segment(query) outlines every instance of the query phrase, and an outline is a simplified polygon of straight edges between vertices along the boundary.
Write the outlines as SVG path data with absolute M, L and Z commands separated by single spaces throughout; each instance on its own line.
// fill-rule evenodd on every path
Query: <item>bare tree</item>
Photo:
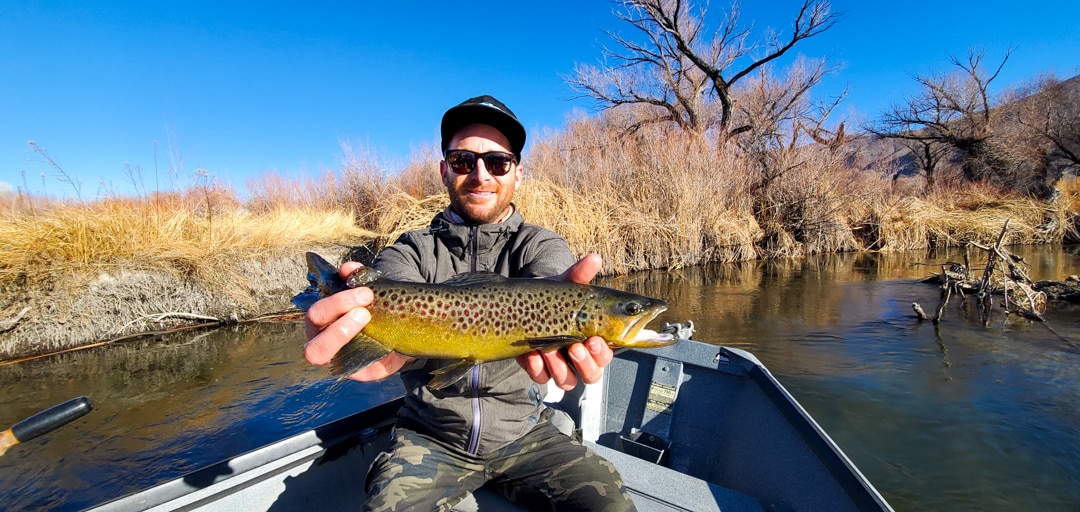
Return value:
M 617 2 L 624 10 L 617 16 L 638 31 L 639 39 L 608 33 L 617 44 L 619 49 L 604 49 L 604 64 L 599 66 L 579 65 L 567 80 L 570 86 L 584 97 L 593 98 L 605 110 L 625 105 L 650 107 L 647 114 L 635 117 L 629 129 L 636 129 L 647 124 L 673 122 L 685 130 L 699 134 L 716 127 L 722 141 L 753 129 L 754 118 L 744 117 L 736 124 L 736 104 L 733 88 L 739 81 L 784 55 L 801 41 L 825 32 L 838 21 L 839 15 L 831 12 L 829 0 L 804 0 L 788 37 L 770 31 L 761 44 L 750 41 L 751 28 L 740 27 L 738 7 L 735 3 L 711 33 L 706 30 L 706 6 L 696 10 L 688 0 L 624 0 Z M 764 56 L 751 57 L 763 49 Z M 811 86 L 821 78 L 817 74 Z M 797 94 L 805 94 L 808 87 Z
M 938 170 L 942 161 L 951 153 L 951 148 L 939 141 L 930 139 L 908 139 L 901 142 L 911 151 L 915 161 L 926 180 L 926 190 L 928 191 L 934 188 Z
M 1015 99 L 1006 110 L 1005 117 L 1007 121 L 1014 122 L 1043 143 L 1048 162 L 1064 162 L 1074 168 L 1080 167 L 1080 76 L 1063 82 L 1052 76 L 1041 76 L 1014 92 Z
M 784 150 L 793 149 L 803 143 L 814 141 L 835 151 L 846 139 L 842 122 L 832 130 L 825 128 L 826 122 L 846 94 L 842 94 L 827 103 L 812 103 L 809 92 L 830 70 L 823 60 L 798 58 L 781 77 L 775 74 L 767 67 L 760 68 L 751 76 L 746 78 L 732 93 L 736 106 L 734 120 L 742 129 L 737 135 L 741 147 L 748 150 L 752 147 L 774 150 Z
M 881 116 L 875 125 L 866 129 L 879 137 L 903 140 L 926 152 L 939 152 L 941 144 L 960 152 L 963 175 L 971 181 L 1003 177 L 1009 165 L 995 149 L 993 137 L 994 111 L 989 88 L 1010 56 L 1008 52 L 994 71 L 988 75 L 982 65 L 983 53 L 971 50 L 965 62 L 950 55 L 950 62 L 959 69 L 955 72 L 927 76 L 917 75 L 913 78 L 922 88 L 919 94 L 906 100 L 904 104 L 895 104 Z M 927 159 L 927 163 L 938 160 Z

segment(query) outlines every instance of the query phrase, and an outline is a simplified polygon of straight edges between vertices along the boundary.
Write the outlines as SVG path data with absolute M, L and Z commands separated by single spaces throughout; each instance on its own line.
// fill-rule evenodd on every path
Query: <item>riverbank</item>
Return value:
M 270 175 L 249 183 L 243 198 L 226 186 L 208 182 L 174 193 L 152 193 L 139 197 L 109 197 L 73 204 L 27 195 L 0 199 L 0 361 L 76 347 L 133 334 L 207 322 L 241 321 L 289 309 L 290 297 L 306 285 L 303 252 L 313 249 L 338 262 L 347 257 L 363 261 L 407 230 L 422 228 L 448 203 L 437 172 L 440 156 L 433 146 L 400 170 L 347 153 L 342 168 L 315 177 Z M 993 244 L 1006 220 L 1011 224 L 1004 245 L 1076 242 L 1080 181 L 1071 176 L 1056 181 L 1052 197 L 1034 198 L 985 184 L 940 179 L 932 189 L 919 176 L 902 176 L 890 160 L 859 161 L 869 150 L 855 146 L 841 150 L 813 145 L 778 150 L 766 166 L 734 148 L 715 148 L 696 138 L 661 131 L 624 136 L 595 122 L 573 121 L 565 131 L 534 142 L 525 163 L 526 177 L 514 201 L 527 220 L 563 234 L 577 255 L 595 251 L 605 259 L 601 275 L 618 275 L 647 270 L 691 267 L 709 263 L 797 257 L 825 253 L 904 250 L 955 246 L 965 242 Z
M 0 327 L 0 360 L 8 361 L 80 347 L 134 335 L 201 324 L 237 322 L 291 310 L 290 298 L 307 285 L 303 253 L 311 249 L 335 261 L 364 258 L 392 236 L 372 237 L 359 230 L 333 235 L 334 227 L 323 237 L 301 236 L 286 240 L 284 234 L 277 238 L 278 247 L 219 247 L 213 255 L 151 259 L 132 257 L 82 266 L 35 267 L 39 274 L 28 271 L 8 274 L 0 293 Z M 923 247 L 953 245 L 965 241 L 984 242 L 997 236 L 992 230 L 996 220 L 1013 219 L 1008 236 L 1013 243 L 1059 242 L 1047 236 L 1045 226 L 1035 224 L 1034 212 L 1052 210 L 1049 206 L 1024 201 L 944 212 L 940 217 L 965 230 L 937 229 L 935 236 L 926 237 Z M 412 229 L 424 224 L 442 203 L 440 196 L 428 200 L 414 201 L 398 215 L 397 230 Z M 884 237 L 915 238 L 903 231 L 903 224 L 913 222 L 910 208 L 915 208 L 910 201 L 889 214 L 880 216 L 881 223 L 872 227 Z M 751 260 L 762 248 L 749 242 L 750 248 L 715 247 L 711 261 Z M 606 259 L 604 275 L 626 273 L 629 265 L 611 253 L 600 252 Z M 658 268 L 690 267 L 685 260 L 669 258 L 665 260 L 652 259 L 648 262 Z M 912 248 L 910 240 L 899 245 L 888 238 L 884 245 Z M 590 250 L 571 240 L 574 250 L 581 255 Z M 525 203 L 536 209 L 528 192 Z
M 0 336 L 0 361 L 10 361 L 113 340 L 128 339 L 136 335 L 205 324 L 221 325 L 284 312 L 290 308 L 290 298 L 307 285 L 302 252 L 263 255 L 236 261 L 232 270 L 238 277 L 223 288 L 171 272 L 119 266 L 98 272 L 95 276 L 68 274 L 46 284 L 16 290 L 6 287 L 0 299 L 6 307 L 3 319 L 11 324 Z M 340 257 L 345 251 L 339 248 L 322 247 L 313 249 Z

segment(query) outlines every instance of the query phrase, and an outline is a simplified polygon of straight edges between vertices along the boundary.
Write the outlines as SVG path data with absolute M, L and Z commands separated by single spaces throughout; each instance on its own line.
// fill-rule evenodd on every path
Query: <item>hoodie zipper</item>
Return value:
M 481 412 L 479 392 L 480 376 L 480 365 L 478 364 L 472 368 L 472 371 L 470 383 L 472 387 L 472 399 L 473 425 L 467 452 L 475 456 L 477 454 L 480 437 L 481 423 L 482 419 Z
M 475 455 L 478 450 L 482 419 L 480 403 L 480 393 L 479 389 L 480 381 L 480 365 L 478 364 L 472 368 L 470 383 L 471 387 L 471 402 L 472 406 L 473 420 L 468 449 L 468 453 Z M 478 270 L 478 234 L 479 228 L 476 226 L 471 226 L 469 230 L 470 262 L 470 271 L 475 272 Z

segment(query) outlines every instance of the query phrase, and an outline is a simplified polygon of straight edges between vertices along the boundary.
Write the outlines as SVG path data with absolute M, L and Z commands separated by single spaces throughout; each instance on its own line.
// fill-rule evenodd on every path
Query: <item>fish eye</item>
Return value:
M 640 314 L 643 310 L 642 305 L 636 302 L 630 302 L 625 305 L 624 310 L 628 315 L 636 315 Z

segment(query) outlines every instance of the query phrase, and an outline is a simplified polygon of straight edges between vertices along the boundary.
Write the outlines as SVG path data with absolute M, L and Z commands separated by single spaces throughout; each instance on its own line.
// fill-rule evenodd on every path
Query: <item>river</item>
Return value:
M 1080 305 L 1052 303 L 1044 325 L 997 312 L 987 327 L 974 309 L 954 296 L 939 325 L 916 320 L 910 304 L 917 301 L 929 312 L 938 304 L 938 288 L 917 281 L 938 268 L 914 263 L 941 264 L 958 254 L 917 252 L 898 254 L 824 255 L 797 260 L 716 265 L 600 280 L 600 284 L 669 299 L 673 307 L 658 321 L 695 320 L 698 340 L 741 348 L 754 353 L 816 419 L 897 510 L 1008 510 L 1075 511 L 1080 504 Z M 266 322 L 122 343 L 0 368 L 0 424 L 4 428 L 44 408 L 84 394 L 94 400 L 94 411 L 60 430 L 10 449 L 0 460 L 0 508 L 11 510 L 78 510 L 313 427 L 400 394 L 396 379 L 369 385 L 334 381 L 302 360 L 302 326 L 294 322 Z M 1016 247 L 1011 250 L 1027 259 L 1033 279 L 1058 279 L 1080 272 L 1076 248 Z

